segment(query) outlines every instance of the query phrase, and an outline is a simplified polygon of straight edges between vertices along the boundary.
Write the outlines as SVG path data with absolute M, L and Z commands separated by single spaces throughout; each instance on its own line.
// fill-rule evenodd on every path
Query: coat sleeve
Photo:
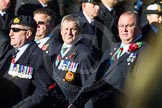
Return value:
M 49 75 L 44 67 L 45 66 L 41 66 L 37 71 L 38 72 L 34 72 L 37 74 L 35 74 L 33 79 L 32 82 L 35 87 L 35 90 L 32 95 L 24 99 L 14 106 L 14 108 L 17 108 L 21 106 L 23 108 L 30 108 L 37 107 L 43 105 L 45 105 L 45 102 L 48 98 L 52 92 L 56 87 L 56 84 Z
M 10 44 L 9 36 L 7 36 L 4 32 L 0 30 L 0 60 L 3 59 L 8 50 L 12 48 Z

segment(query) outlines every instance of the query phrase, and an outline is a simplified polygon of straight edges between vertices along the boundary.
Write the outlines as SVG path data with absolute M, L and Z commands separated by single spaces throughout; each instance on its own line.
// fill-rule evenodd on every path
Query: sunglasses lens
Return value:
M 18 28 L 11 28 L 13 32 L 18 32 L 22 30 Z
M 10 29 L 14 32 L 20 32 L 21 30 L 26 31 L 28 30 L 24 29 L 16 28 L 12 28 Z

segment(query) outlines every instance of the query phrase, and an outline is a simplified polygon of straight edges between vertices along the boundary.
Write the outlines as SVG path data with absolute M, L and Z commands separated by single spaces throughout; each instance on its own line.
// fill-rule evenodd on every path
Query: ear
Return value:
M 60 32 L 60 34 L 63 35 L 63 32 L 61 27 Z
M 31 30 L 27 30 L 29 31 L 26 31 L 26 38 L 29 39 L 32 35 L 32 34 Z
M 82 4 L 82 9 L 84 9 L 86 4 L 87 3 L 82 3 L 81 6 Z

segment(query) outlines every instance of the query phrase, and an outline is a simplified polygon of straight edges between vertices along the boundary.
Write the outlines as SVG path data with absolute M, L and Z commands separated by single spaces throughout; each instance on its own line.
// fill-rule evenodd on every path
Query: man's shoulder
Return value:
M 43 55 L 43 52 L 38 46 L 35 42 L 33 42 L 29 45 L 28 49 L 29 48 L 28 52 L 29 50 L 29 53 L 36 55 Z

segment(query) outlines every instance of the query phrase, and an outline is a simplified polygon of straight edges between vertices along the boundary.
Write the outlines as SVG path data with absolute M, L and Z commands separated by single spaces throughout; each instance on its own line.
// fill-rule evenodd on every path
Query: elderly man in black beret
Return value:
M 20 16 L 13 19 L 10 24 L 10 34 L 9 32 L 10 40 L 10 44 L 13 48 L 7 52 L 7 53 L 4 58 L 4 62 L 1 62 L 0 73 L 0 103 L 1 101 L 0 106 L 4 108 L 9 108 L 14 106 L 16 108 L 36 108 L 34 107 L 45 108 L 49 106 L 43 106 L 44 101 L 52 91 L 56 88 L 56 84 L 53 81 L 49 76 L 45 67 L 45 65 L 43 57 L 48 57 L 44 55 L 42 51 L 37 45 L 34 41 L 37 25 L 35 21 L 32 17 L 28 16 Z

